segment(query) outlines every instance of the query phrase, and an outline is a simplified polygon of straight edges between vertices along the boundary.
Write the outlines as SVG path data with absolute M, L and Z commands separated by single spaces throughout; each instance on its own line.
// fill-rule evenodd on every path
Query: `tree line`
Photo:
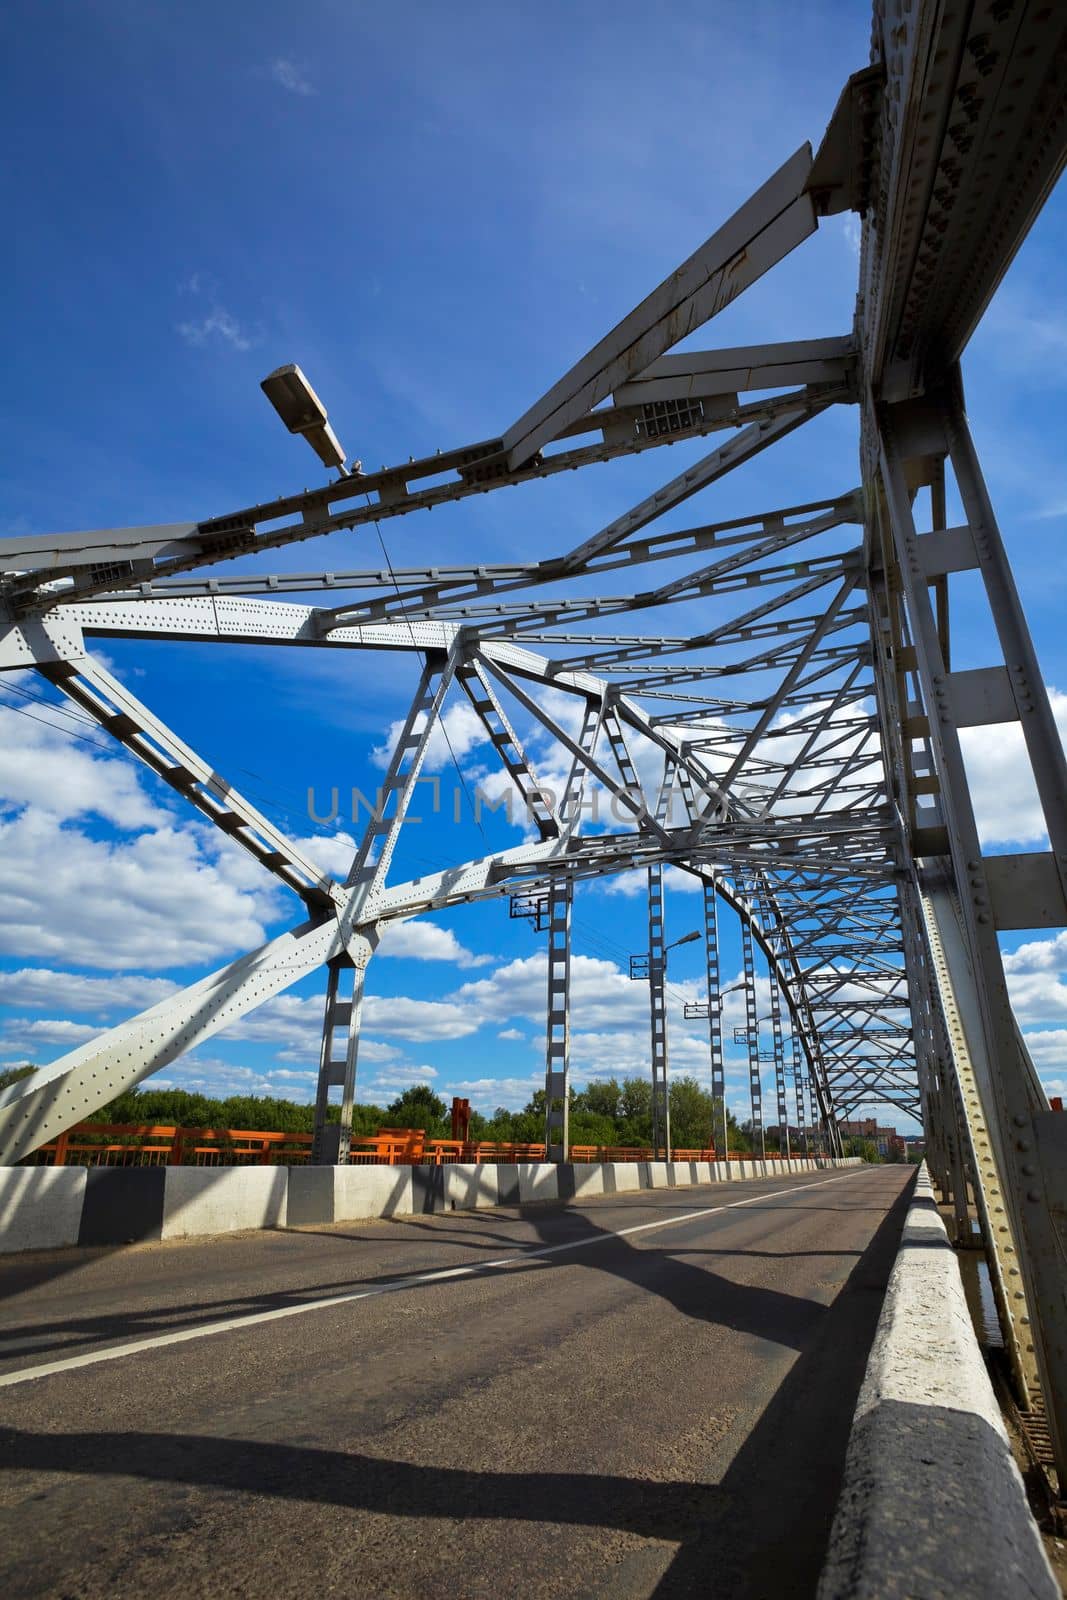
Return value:
M 188 1127 L 312 1133 L 315 1107 L 278 1097 L 245 1095 L 217 1098 L 190 1091 L 145 1087 L 128 1090 L 84 1120 L 101 1124 L 150 1123 Z M 572 1145 L 649 1147 L 652 1141 L 652 1093 L 649 1078 L 635 1076 L 594 1082 L 570 1094 L 570 1137 Z M 451 1133 L 450 1109 L 429 1084 L 415 1084 L 386 1105 L 358 1101 L 353 1108 L 353 1135 L 367 1138 L 386 1128 L 421 1128 L 429 1138 L 448 1138 Z M 715 1126 L 722 1125 L 712 1096 L 693 1076 L 683 1075 L 669 1081 L 672 1146 L 704 1150 L 713 1144 Z M 490 1115 L 471 1112 L 470 1137 L 472 1141 L 531 1144 L 544 1142 L 545 1093 L 539 1088 L 520 1111 L 498 1106 Z M 727 1108 L 729 1149 L 745 1153 L 753 1149 L 752 1122 L 739 1122 Z M 876 1162 L 880 1159 L 871 1140 L 847 1139 L 845 1152 Z M 0 1072 L 0 1089 L 26 1076 L 34 1068 L 26 1067 Z M 779 1150 L 778 1129 L 765 1128 L 765 1149 L 773 1154 Z M 338 1107 L 329 1107 L 329 1121 L 338 1120 Z

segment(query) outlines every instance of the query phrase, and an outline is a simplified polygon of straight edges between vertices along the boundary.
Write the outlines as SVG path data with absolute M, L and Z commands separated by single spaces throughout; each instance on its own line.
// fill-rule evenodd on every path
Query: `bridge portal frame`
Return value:
M 1067 765 L 965 416 L 958 362 L 972 331 L 1067 158 L 1067 17 L 1033 0 L 878 0 L 871 63 L 848 82 L 817 154 L 801 146 L 725 224 L 498 438 L 203 521 L 0 543 L 0 671 L 33 668 L 301 899 L 306 917 L 287 932 L 0 1094 L 0 1151 L 9 1161 L 322 965 L 331 987 L 321 1071 L 337 1079 L 333 1034 L 345 1035 L 342 1100 L 353 1092 L 362 974 L 386 924 L 436 908 L 523 891 L 552 895 L 588 877 L 669 864 L 713 876 L 777 971 L 827 1140 L 837 1139 L 836 1120 L 869 1098 L 922 1110 L 940 1173 L 962 1223 L 968 1182 L 977 1201 L 1023 1405 L 1044 1396 L 1062 1479 L 1067 1480 L 1067 1305 L 1064 1301 L 1067 1123 L 1050 1112 L 1009 1005 L 997 931 L 1067 926 Z M 425 672 L 374 819 L 339 885 L 85 652 L 85 638 L 127 635 L 421 653 Z M 295 575 L 200 576 L 218 563 L 598 462 L 733 429 L 725 442 L 574 548 L 533 563 Z M 388 866 L 448 683 L 473 686 L 506 771 L 536 808 L 532 774 L 484 689 L 489 681 L 569 751 L 574 792 L 595 781 L 624 808 L 631 831 L 583 836 L 578 817 L 537 810 L 538 840 L 407 883 L 389 884 Z M 738 350 L 672 353 L 673 347 L 810 236 L 822 217 L 850 209 L 862 219 L 859 302 L 852 336 Z M 862 491 L 751 518 L 662 533 L 652 524 L 836 404 L 860 404 Z M 981 852 L 958 729 L 1006 720 L 1021 728 L 1052 847 L 1011 858 Z M 615 772 L 595 751 L 607 714 L 686 772 L 703 803 L 681 826 L 666 826 L 630 786 L 615 741 Z M 949 586 L 957 571 L 980 573 L 1003 658 L 973 674 L 951 669 Z M 674 602 L 713 600 L 742 588 L 772 591 L 738 615 L 681 636 L 604 635 L 605 621 Z M 607 597 L 503 598 L 579 576 L 694 555 L 711 559 L 655 589 Z M 811 555 L 794 547 L 850 520 L 863 522 L 863 548 Z M 327 609 L 252 597 L 341 588 L 370 595 Z M 546 710 L 546 688 L 578 696 L 586 712 L 577 738 Z M 778 954 L 742 886 L 759 876 L 773 900 Z M 945 465 L 964 503 L 964 527 L 945 527 Z M 878 707 L 874 730 L 853 728 L 871 691 Z M 918 493 L 930 491 L 930 528 L 916 530 Z

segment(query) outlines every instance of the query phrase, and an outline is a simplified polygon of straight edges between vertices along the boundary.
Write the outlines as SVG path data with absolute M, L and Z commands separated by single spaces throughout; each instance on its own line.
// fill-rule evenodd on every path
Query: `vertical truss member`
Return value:
M 347 954 L 329 964 L 312 1145 L 312 1163 L 319 1165 L 345 1164 L 349 1160 L 359 1038 L 367 959 L 363 957 L 355 962 Z M 331 1088 L 340 1087 L 342 1092 L 339 1122 L 333 1123 L 327 1119 Z
M 728 1160 L 728 1130 L 725 1095 L 725 1081 L 722 1036 L 721 985 L 718 938 L 717 897 L 714 878 L 704 878 L 703 886 L 706 970 L 712 1101 L 712 1141 L 719 1159 Z
M 803 1151 L 805 1158 L 811 1154 L 810 1140 L 806 1116 L 801 1052 L 798 1038 L 794 1030 L 791 1036 L 792 1073 L 798 1132 L 803 1144 Z
M 775 1079 L 779 1136 L 779 1154 L 787 1158 L 790 1154 L 783 1034 L 779 985 L 774 960 L 768 962 Z
M 666 961 L 662 864 L 657 863 L 647 870 L 650 1033 L 652 1089 L 652 1145 L 654 1159 L 670 1160 L 670 1122 L 666 1002 L 665 995 L 665 965 Z
M 771 942 L 767 955 L 770 1011 L 769 1015 L 772 1027 L 772 1053 L 774 1069 L 780 1156 L 789 1157 L 788 1108 L 786 1098 L 786 1079 L 780 986 L 777 964 L 783 952 L 784 941 L 782 924 L 764 876 L 759 874 L 754 881 L 751 898 L 754 908 L 758 908 L 761 924 Z
M 548 896 L 548 946 L 545 1103 L 546 1109 L 546 1159 L 550 1162 L 565 1162 L 569 1152 L 569 1011 L 571 919 L 573 895 L 573 881 L 570 874 L 561 872 L 552 875 Z
M 668 1043 L 665 986 L 666 974 L 666 954 L 662 863 L 656 863 L 647 872 L 651 1075 L 652 1079 L 652 1144 L 654 1159 L 671 1160 Z M 677 762 L 666 756 L 656 807 L 655 822 L 661 828 L 668 819 L 677 776 Z
M 808 1082 L 808 1088 L 810 1111 L 810 1118 L 813 1131 L 813 1139 L 816 1156 L 825 1156 L 827 1152 L 826 1127 L 821 1115 L 814 1080 L 809 1075 Z
M 758 1020 L 756 1000 L 754 943 L 749 916 L 741 914 L 741 923 L 746 1022 L 745 1034 L 749 1063 L 753 1154 L 760 1158 L 765 1157 L 765 1140 L 763 1123 Z

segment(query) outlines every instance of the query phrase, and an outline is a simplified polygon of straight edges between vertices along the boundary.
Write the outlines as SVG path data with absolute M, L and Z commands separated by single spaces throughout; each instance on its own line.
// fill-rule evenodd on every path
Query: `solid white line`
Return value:
M 628 1236 L 680 1224 L 709 1215 L 816 1188 L 858 1176 L 862 1168 L 814 1183 L 803 1183 L 793 1187 L 605 1233 L 591 1233 L 579 1239 L 515 1252 L 510 1256 L 476 1264 L 436 1270 L 336 1296 L 311 1300 L 272 1310 L 247 1314 L 85 1353 L 76 1356 L 0 1374 L 0 1388 L 7 1387 L 147 1351 L 393 1293 L 414 1287 L 501 1270 L 531 1259 L 551 1256 Z M 634 1194 L 663 1193 L 667 1190 L 634 1192 Z

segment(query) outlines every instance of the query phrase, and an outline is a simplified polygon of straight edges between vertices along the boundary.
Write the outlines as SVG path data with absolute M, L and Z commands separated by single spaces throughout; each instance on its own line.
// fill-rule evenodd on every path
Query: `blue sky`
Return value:
M 2 514 L 8 531 L 37 533 L 208 516 L 323 480 L 313 456 L 281 429 L 257 387 L 267 370 L 294 359 L 310 374 L 350 452 L 372 467 L 497 434 L 808 138 L 817 144 L 845 77 L 868 59 L 866 6 L 777 4 L 567 5 L 168 5 L 102 3 L 12 8 L 2 70 L 9 161 L 1 180 L 13 243 L 0 265 L 10 306 Z M 181 811 L 173 797 L 95 734 L 8 691 L 1 703 L 0 1059 L 43 1061 L 290 924 L 300 906 Z M 382 657 L 123 643 L 105 651 L 115 670 L 169 723 L 296 835 L 311 835 L 305 793 L 377 782 L 376 754 L 414 687 L 416 666 Z M 1063 608 L 1067 473 L 1062 450 L 1067 322 L 1067 202 L 1060 188 L 1005 281 L 964 364 L 971 418 L 1050 687 L 1067 690 Z M 435 919 L 438 932 L 400 933 L 372 967 L 360 1095 L 384 1100 L 420 1078 L 489 1107 L 522 1103 L 544 1075 L 540 940 L 495 905 Z M 579 540 L 678 469 L 680 450 L 665 463 L 657 452 L 382 525 L 393 563 L 541 556 Z M 645 990 L 620 974 L 645 939 L 643 901 L 614 887 L 583 889 L 575 915 L 574 1075 L 644 1069 Z M 838 217 L 716 320 L 710 345 L 847 333 L 856 275 L 855 227 Z M 307 982 L 165 1074 L 167 1082 L 312 1095 L 319 984 Z M 717 518 L 847 490 L 858 480 L 855 413 L 837 408 L 718 486 L 699 509 Z M 1052 1092 L 1067 1085 L 1067 940 L 1022 935 L 1009 940 L 1013 987 Z M 1010 729 L 970 737 L 979 813 L 990 849 L 1037 848 L 1040 838 Z M 476 828 L 426 819 L 403 845 L 412 869 L 483 852 Z M 379 562 L 372 528 L 280 552 L 278 570 Z M 954 666 L 987 665 L 981 616 L 961 584 Z M 675 1019 L 673 1069 L 707 1073 L 701 1029 Z M 699 896 L 671 885 L 669 937 L 699 925 Z M 700 991 L 699 946 L 673 957 L 674 998 Z M 488 760 L 455 723 L 457 754 L 472 784 Z M 738 972 L 737 933 L 724 913 L 724 980 Z M 739 1059 L 730 1055 L 730 1103 L 745 1114 Z M 518 842 L 492 818 L 492 841 Z

